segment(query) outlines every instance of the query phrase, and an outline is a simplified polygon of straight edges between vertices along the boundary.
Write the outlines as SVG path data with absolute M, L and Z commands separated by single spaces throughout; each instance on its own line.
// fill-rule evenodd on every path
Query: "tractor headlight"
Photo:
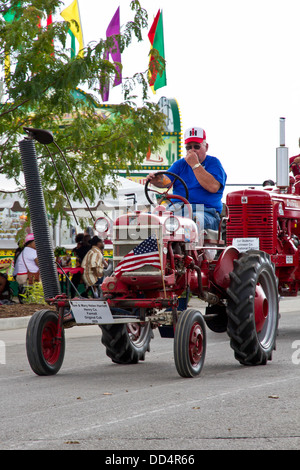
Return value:
M 169 233 L 176 232 L 180 226 L 180 223 L 177 217 L 173 216 L 171 216 L 166 219 L 164 224 L 166 231 L 171 232 Z
M 109 221 L 105 218 L 103 217 L 101 217 L 97 219 L 94 224 L 95 230 L 100 233 L 106 233 L 109 229 L 110 225 Z

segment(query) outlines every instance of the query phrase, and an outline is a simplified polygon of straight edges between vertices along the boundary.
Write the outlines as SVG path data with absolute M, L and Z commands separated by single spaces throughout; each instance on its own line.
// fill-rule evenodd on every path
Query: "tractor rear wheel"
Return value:
M 111 325 L 101 325 L 102 335 L 102 342 L 106 348 L 106 355 L 111 358 L 113 362 L 120 364 L 135 364 L 144 359 L 147 351 L 150 351 L 150 342 L 153 337 L 153 333 L 150 322 L 143 323 L 134 323 Z
M 33 372 L 40 376 L 47 375 L 53 375 L 57 373 L 61 367 L 63 362 L 65 350 L 65 342 L 64 329 L 62 329 L 61 338 L 57 338 L 58 326 L 58 315 L 53 311 L 44 309 L 33 314 L 28 324 L 26 336 L 26 348 L 28 360 Z
M 238 259 L 234 261 L 234 268 L 232 273 L 230 273 L 230 285 L 227 290 L 229 297 L 227 309 L 228 321 L 228 325 L 227 332 L 230 338 L 230 345 L 234 351 L 235 357 L 241 364 L 248 365 L 257 365 L 266 364 L 272 357 L 272 352 L 276 345 L 276 339 L 278 324 L 279 305 L 278 286 L 278 282 L 275 273 L 274 266 L 270 259 L 269 255 L 264 252 L 255 250 L 240 254 Z
M 180 313 L 175 331 L 174 342 L 174 357 L 176 369 L 180 376 L 189 378 L 199 375 L 204 364 L 206 349 L 206 335 L 205 322 L 201 313 L 201 312 L 195 309 L 188 309 Z

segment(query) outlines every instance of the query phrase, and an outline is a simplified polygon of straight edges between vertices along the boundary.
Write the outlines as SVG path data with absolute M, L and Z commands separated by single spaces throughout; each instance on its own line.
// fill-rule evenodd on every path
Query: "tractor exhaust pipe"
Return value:
M 280 146 L 276 150 L 276 171 L 277 187 L 285 191 L 289 186 L 289 164 L 288 149 L 285 145 L 285 118 L 281 117 L 280 120 Z
M 36 243 L 37 254 L 38 256 L 40 273 L 43 287 L 45 300 L 55 297 L 61 293 L 52 244 L 41 182 L 38 166 L 34 140 L 28 137 L 19 142 L 19 145 L 25 180 L 26 191 L 31 220 L 32 227 Z

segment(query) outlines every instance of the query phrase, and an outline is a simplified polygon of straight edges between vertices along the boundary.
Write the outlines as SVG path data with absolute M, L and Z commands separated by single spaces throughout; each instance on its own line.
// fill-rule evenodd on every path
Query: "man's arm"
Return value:
M 212 193 L 216 193 L 219 189 L 221 185 L 213 176 L 202 167 L 198 160 L 197 154 L 191 150 L 189 150 L 185 158 L 186 161 L 193 170 L 198 182 L 203 188 Z M 194 168 L 195 166 L 196 164 L 196 168 Z
M 200 166 L 196 168 L 193 170 L 196 177 L 199 183 L 203 188 L 212 193 L 216 193 L 220 188 L 221 184 L 215 179 L 213 175 L 212 175 L 208 172 L 200 165 Z

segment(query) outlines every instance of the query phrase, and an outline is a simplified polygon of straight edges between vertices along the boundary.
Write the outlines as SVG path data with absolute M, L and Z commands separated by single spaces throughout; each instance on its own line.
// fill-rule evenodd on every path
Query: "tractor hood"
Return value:
M 174 215 L 173 212 L 169 211 L 163 206 L 159 206 L 151 213 L 137 211 L 123 215 L 116 219 L 114 226 L 116 230 L 126 227 L 129 238 L 137 238 L 145 239 L 149 234 L 149 230 L 151 231 L 151 235 L 158 237 L 159 232 L 166 241 L 169 237 L 177 241 L 194 242 L 198 242 L 198 228 L 195 222 L 191 218 Z M 145 231 L 145 237 L 141 236 L 143 231 Z

